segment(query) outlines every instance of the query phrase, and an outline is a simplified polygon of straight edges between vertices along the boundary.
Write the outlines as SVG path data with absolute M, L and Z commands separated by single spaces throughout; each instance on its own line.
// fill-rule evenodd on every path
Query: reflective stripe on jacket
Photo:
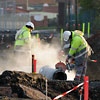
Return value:
M 30 29 L 25 26 L 23 26 L 20 32 L 22 33 L 19 33 L 17 37 L 16 36 L 15 46 L 15 48 L 17 44 L 18 45 L 23 46 L 23 45 L 28 43 L 29 42 L 31 38 Z
M 73 56 L 77 53 L 81 51 L 82 49 L 86 48 L 86 43 L 87 43 L 84 37 L 83 38 L 83 34 L 79 33 L 72 32 L 72 36 L 71 47 L 69 51 L 69 55 L 72 56 Z

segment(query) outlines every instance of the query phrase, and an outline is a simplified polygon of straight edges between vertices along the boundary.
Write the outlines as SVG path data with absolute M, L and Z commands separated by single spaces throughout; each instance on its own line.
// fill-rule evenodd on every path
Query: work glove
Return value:
M 74 64 L 75 62 L 75 60 L 73 56 L 67 55 L 66 59 L 66 63 L 69 62 L 70 64 Z
M 73 67 L 72 66 L 74 63 L 74 57 L 69 55 L 67 55 L 66 60 L 66 67 L 68 71 L 71 71 Z
M 68 70 L 69 73 L 71 70 L 70 63 L 67 63 L 66 65 L 66 69 Z
M 71 62 L 73 57 L 72 56 L 68 54 L 66 58 L 66 63 L 70 63 Z

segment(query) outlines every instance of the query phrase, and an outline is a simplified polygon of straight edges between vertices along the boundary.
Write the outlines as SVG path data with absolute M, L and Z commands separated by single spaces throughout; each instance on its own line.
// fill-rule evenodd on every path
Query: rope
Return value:
M 85 83 L 81 83 L 72 89 L 60 95 L 59 95 L 52 100 L 57 100 L 58 99 L 71 92 L 75 90 L 84 84 Z

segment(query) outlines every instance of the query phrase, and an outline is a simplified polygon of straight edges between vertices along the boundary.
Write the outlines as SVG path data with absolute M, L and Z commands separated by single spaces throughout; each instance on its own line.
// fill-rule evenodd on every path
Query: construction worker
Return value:
M 66 63 L 69 65 L 74 59 L 74 67 L 70 66 L 68 66 L 68 70 L 72 69 L 73 68 L 77 69 L 76 70 L 76 74 L 74 80 L 83 80 L 84 77 L 86 73 L 87 65 L 87 60 L 89 55 L 90 57 L 92 49 L 91 48 L 88 44 L 84 37 L 83 38 L 84 34 L 84 33 L 78 30 L 74 30 L 76 31 L 64 31 L 63 36 L 63 38 L 65 42 L 69 41 L 67 45 L 67 49 L 69 46 L 69 50 L 68 54 L 66 58 Z
M 26 52 L 26 55 L 29 51 L 30 53 L 31 45 L 31 31 L 34 30 L 34 24 L 32 22 L 28 22 L 19 30 L 18 30 L 15 36 L 15 40 L 14 51 L 17 56 L 18 54 L 21 55 L 25 55 Z

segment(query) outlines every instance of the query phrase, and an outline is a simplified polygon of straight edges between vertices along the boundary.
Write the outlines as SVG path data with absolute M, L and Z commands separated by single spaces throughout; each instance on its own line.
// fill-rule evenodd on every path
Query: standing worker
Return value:
M 87 65 L 87 60 L 89 55 L 90 57 L 92 49 L 91 48 L 88 44 L 84 37 L 83 38 L 84 33 L 78 30 L 74 30 L 76 31 L 64 31 L 63 36 L 63 38 L 65 42 L 70 41 L 70 46 L 68 42 L 68 44 L 70 49 L 69 50 L 68 54 L 66 58 L 66 62 L 68 65 L 72 65 L 69 63 L 72 62 L 73 58 L 74 60 L 74 66 L 75 64 L 74 68 L 76 69 L 76 74 L 74 80 L 83 80 L 86 73 Z M 68 66 L 68 70 L 72 69 L 71 68 L 71 67 L 72 66 Z
M 21 55 L 25 56 L 26 55 L 30 53 L 31 47 L 31 31 L 34 30 L 34 24 L 32 22 L 28 22 L 16 33 L 15 38 L 15 40 L 14 51 L 17 56 L 18 54 Z M 24 59 L 26 59 L 25 57 Z

